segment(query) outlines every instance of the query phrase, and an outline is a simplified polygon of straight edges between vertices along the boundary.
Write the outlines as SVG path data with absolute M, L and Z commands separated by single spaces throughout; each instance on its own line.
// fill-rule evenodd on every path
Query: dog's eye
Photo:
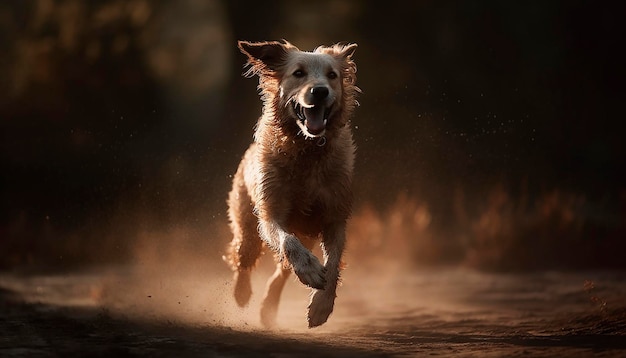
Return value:
M 336 79 L 338 76 L 336 72 L 334 71 L 332 71 L 327 74 L 329 75 L 327 75 L 329 79 Z
M 305 72 L 301 70 L 297 70 L 293 72 L 293 76 L 299 78 L 301 78 L 305 76 Z

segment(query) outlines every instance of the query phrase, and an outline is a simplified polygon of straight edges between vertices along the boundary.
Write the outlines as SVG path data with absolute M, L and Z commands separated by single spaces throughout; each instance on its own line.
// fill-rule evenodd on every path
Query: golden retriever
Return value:
M 269 327 L 275 325 L 280 295 L 287 278 L 292 270 L 302 283 L 313 288 L 308 313 L 308 326 L 315 327 L 325 323 L 333 310 L 345 241 L 346 222 L 350 215 L 353 197 L 351 188 L 355 150 L 349 120 L 357 103 L 356 66 L 352 59 L 357 44 L 322 46 L 311 52 L 301 51 L 289 42 L 253 42 L 238 41 L 239 50 L 247 56 L 247 77 L 259 76 L 259 89 L 263 105 L 262 113 L 255 128 L 254 141 L 246 152 L 236 172 L 228 199 L 230 225 L 234 236 L 226 258 L 235 272 L 234 296 L 239 306 L 246 306 L 251 296 L 250 273 L 262 252 L 264 244 L 274 251 L 277 262 L 276 271 L 268 281 L 261 308 L 261 323 Z M 324 264 L 310 251 L 315 243 L 321 239 Z

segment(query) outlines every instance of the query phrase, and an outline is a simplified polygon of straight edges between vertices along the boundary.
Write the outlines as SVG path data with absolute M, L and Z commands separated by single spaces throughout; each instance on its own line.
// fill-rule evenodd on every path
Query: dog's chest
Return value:
M 351 200 L 350 185 L 351 181 L 351 150 L 338 151 L 328 146 L 321 148 L 316 147 L 309 150 L 296 150 L 302 148 L 285 148 L 262 151 L 258 163 L 261 163 L 258 191 L 262 196 L 261 205 L 265 205 L 272 212 L 284 218 L 290 231 L 315 236 L 323 230 L 324 226 L 333 222 L 345 220 L 349 216 Z
M 334 188 L 338 185 L 333 178 L 332 174 L 328 169 L 328 163 L 321 161 L 315 162 L 306 162 L 301 165 L 294 165 L 289 171 L 289 191 L 291 199 L 290 221 L 301 229 L 310 233 L 318 233 L 329 215 L 333 215 L 331 208 L 334 206 L 332 201 L 341 200 L 341 197 L 333 197 Z
M 292 206 L 295 210 L 309 214 L 316 211 L 320 211 L 325 207 L 330 199 L 330 191 L 335 184 L 330 178 L 329 174 L 317 165 L 312 165 L 307 167 L 298 167 L 290 173 L 290 179 L 292 198 Z

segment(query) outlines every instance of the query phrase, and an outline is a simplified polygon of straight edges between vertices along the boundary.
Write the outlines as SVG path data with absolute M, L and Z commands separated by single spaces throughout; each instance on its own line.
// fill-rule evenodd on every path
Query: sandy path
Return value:
M 487 274 L 458 269 L 389 272 L 375 275 L 362 271 L 346 270 L 334 313 L 327 324 L 317 329 L 307 330 L 305 315 L 309 292 L 295 281 L 288 284 L 278 318 L 281 329 L 269 332 L 260 327 L 258 321 L 259 296 L 267 276 L 267 267 L 261 268 L 254 280 L 255 294 L 249 307 L 240 310 L 231 300 L 229 274 L 221 266 L 173 268 L 167 272 L 139 266 L 135 267 L 120 267 L 88 272 L 51 275 L 20 275 L 7 273 L 0 275 L 0 327 L 3 333 L 0 343 L 0 356 L 108 355 L 113 354 L 175 356 L 301 356 L 434 355 L 467 357 L 506 356 L 626 356 L 626 272 L 546 272 L 527 274 Z

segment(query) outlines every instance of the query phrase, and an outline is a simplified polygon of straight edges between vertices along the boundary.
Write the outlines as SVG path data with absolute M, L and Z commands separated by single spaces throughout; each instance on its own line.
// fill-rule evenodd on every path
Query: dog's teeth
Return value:
M 298 119 L 303 120 L 305 119 L 303 112 L 303 108 L 296 102 L 294 102 L 293 108 L 295 113 L 298 118 Z
M 323 122 L 324 126 L 326 125 L 328 120 L 326 119 L 325 118 Z

